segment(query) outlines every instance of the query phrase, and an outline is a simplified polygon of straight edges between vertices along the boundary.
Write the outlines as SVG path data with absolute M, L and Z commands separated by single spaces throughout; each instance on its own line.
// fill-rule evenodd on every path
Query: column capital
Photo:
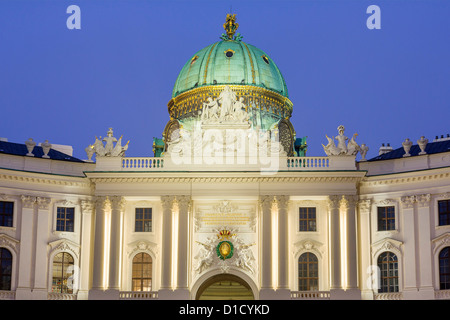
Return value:
M 291 197 L 284 195 L 280 195 L 282 196 L 276 196 L 275 199 L 279 210 L 287 210 L 289 204 L 290 198 Z
M 36 201 L 36 197 L 31 196 L 27 195 L 23 195 L 21 196 L 22 206 L 24 208 L 33 209 L 34 205 Z
M 401 202 L 404 209 L 406 209 L 413 208 L 415 201 L 416 203 L 416 198 L 413 194 L 412 196 L 407 196 L 401 197 Z
M 329 195 L 327 201 L 328 208 L 329 210 L 338 209 L 340 208 L 340 205 L 342 197 L 341 195 Z
M 125 201 L 123 196 L 110 196 L 109 198 L 112 208 L 112 210 L 116 210 L 123 211 L 124 209 Z
M 108 197 L 106 196 L 96 196 L 95 199 L 95 204 L 97 211 L 101 211 L 104 212 L 108 203 Z
M 369 213 L 371 208 L 372 200 L 370 199 L 361 199 L 363 200 L 359 200 L 358 203 L 360 213 Z
M 179 212 L 182 213 L 187 213 L 190 207 L 191 201 L 191 197 L 187 195 L 183 195 L 185 196 L 177 196 L 176 199 L 178 206 Z
M 428 207 L 430 204 L 431 198 L 431 194 L 423 194 L 421 195 L 416 195 L 416 202 L 417 202 L 419 207 Z
M 356 195 L 344 195 L 342 198 L 342 204 L 348 209 L 355 208 L 358 202 L 358 198 L 360 198 Z
M 89 200 L 80 200 L 80 205 L 82 210 L 82 214 L 92 214 L 94 208 L 93 201 Z
M 43 197 L 37 197 L 36 200 L 38 207 L 39 210 L 49 210 L 51 201 L 51 198 Z
M 170 210 L 172 210 L 174 199 L 175 201 L 175 196 L 169 195 L 165 195 L 167 196 L 161 196 L 161 202 L 163 209 L 163 211 Z
M 261 195 L 259 201 L 259 205 L 261 206 L 262 210 L 269 210 L 271 209 L 274 202 L 274 196 L 268 195 Z

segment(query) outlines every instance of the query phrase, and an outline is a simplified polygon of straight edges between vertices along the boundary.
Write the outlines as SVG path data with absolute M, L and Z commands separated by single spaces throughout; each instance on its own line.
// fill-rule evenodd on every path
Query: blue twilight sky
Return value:
M 75 157 L 86 159 L 85 147 L 94 142 L 95 136 L 105 136 L 109 127 L 113 127 L 115 136 L 131 142 L 126 156 L 152 156 L 152 137 L 160 137 L 169 118 L 167 107 L 177 75 L 186 61 L 201 49 L 219 40 L 227 12 L 236 13 L 243 41 L 262 49 L 275 61 L 284 76 L 294 108 L 292 120 L 298 137 L 308 136 L 308 156 L 324 156 L 321 143 L 326 144 L 325 134 L 336 135 L 339 124 L 345 125 L 347 137 L 358 132 L 357 142 L 369 145 L 368 158 L 376 156 L 382 143 L 389 143 L 396 149 L 406 137 L 416 141 L 423 135 L 431 141 L 438 135 L 450 133 L 450 1 L 416 0 L 380 0 L 248 1 L 240 0 L 210 1 L 78 0 L 1 0 L 0 5 L 0 103 L 1 117 L 0 136 L 21 144 L 31 136 L 37 143 L 48 139 L 50 143 L 72 145 Z M 68 5 L 77 4 L 81 10 L 81 30 L 69 30 L 66 25 Z M 369 30 L 366 25 L 368 5 L 377 4 L 381 10 L 381 30 Z

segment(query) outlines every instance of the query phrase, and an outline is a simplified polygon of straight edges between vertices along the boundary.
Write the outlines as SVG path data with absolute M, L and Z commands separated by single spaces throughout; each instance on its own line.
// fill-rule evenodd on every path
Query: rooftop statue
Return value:
M 356 155 L 360 149 L 359 145 L 356 143 L 355 139 L 358 134 L 356 133 L 354 134 L 347 144 L 346 143 L 348 139 L 344 134 L 345 128 L 342 124 L 338 128 L 338 134 L 335 138 L 331 138 L 326 135 L 328 142 L 326 146 L 322 144 L 322 145 L 327 156 L 346 155 Z M 334 139 L 338 140 L 338 146 L 335 145 Z
M 102 156 L 113 157 L 121 157 L 125 155 L 125 152 L 128 148 L 129 140 L 125 146 L 121 146 L 122 136 L 117 140 L 113 135 L 113 131 L 110 127 L 107 133 L 107 137 L 104 137 L 103 139 L 96 137 L 94 144 L 89 146 L 86 150 L 88 155 L 89 161 L 92 156 L 91 152 L 93 151 L 96 155 L 102 157 Z M 103 142 L 107 142 L 104 146 Z

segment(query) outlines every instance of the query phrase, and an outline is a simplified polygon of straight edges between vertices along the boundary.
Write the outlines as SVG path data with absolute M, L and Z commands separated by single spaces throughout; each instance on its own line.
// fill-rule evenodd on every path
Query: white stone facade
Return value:
M 250 162 L 218 165 L 175 164 L 170 158 L 133 158 L 122 155 L 114 157 L 97 157 L 96 162 L 82 163 L 0 153 L 0 201 L 13 203 L 12 226 L 0 226 L 0 247 L 8 250 L 12 255 L 10 289 L 0 291 L 1 299 L 196 299 L 203 284 L 216 275 L 229 274 L 239 278 L 248 285 L 255 299 L 445 299 L 450 297 L 450 290 L 440 290 L 439 252 L 450 245 L 450 225 L 439 225 L 438 201 L 450 199 L 450 151 L 388 160 L 355 162 L 355 155 L 331 155 L 324 157 L 288 157 L 280 153 L 277 170 L 269 174 Z M 397 291 L 380 293 L 373 285 L 378 258 L 385 252 L 392 252 L 398 261 Z M 69 253 L 74 267 L 69 274 L 73 289 L 71 293 L 52 292 L 55 255 Z M 150 291 L 133 291 L 132 278 L 133 258 L 140 253 L 147 253 L 152 259 L 151 287 Z M 299 256 L 308 252 L 317 258 L 317 288 L 309 291 L 299 289 Z M 227 239 L 234 245 L 234 255 L 228 259 L 220 259 L 216 251 L 221 229 L 230 231 Z M 299 231 L 299 208 L 315 208 L 314 231 Z M 73 208 L 73 230 L 57 232 L 58 208 Z M 394 207 L 393 229 L 379 232 L 378 207 Z M 151 208 L 151 228 L 142 232 L 136 232 L 136 208 Z

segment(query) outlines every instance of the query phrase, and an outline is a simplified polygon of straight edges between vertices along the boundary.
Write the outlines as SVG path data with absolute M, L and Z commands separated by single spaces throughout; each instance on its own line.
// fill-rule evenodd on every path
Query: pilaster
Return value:
M 175 291 L 175 296 L 177 299 L 181 299 L 185 300 L 189 299 L 188 276 L 188 264 L 189 242 L 188 236 L 189 234 L 189 225 L 188 220 L 189 214 L 189 210 L 191 206 L 191 196 L 177 196 L 176 199 L 178 206 L 178 237 L 177 264 L 178 268 L 177 273 L 177 287 Z
M 276 200 L 278 211 L 278 273 L 277 296 L 281 299 L 290 299 L 290 294 L 288 278 L 289 272 L 288 268 L 289 264 L 288 259 L 288 225 L 287 227 L 288 214 L 289 196 L 276 196 Z
M 107 202 L 108 200 L 106 196 L 97 196 L 95 200 L 95 225 L 94 246 L 94 250 L 93 273 L 92 290 L 100 291 L 104 290 L 103 274 L 105 251 L 104 237 L 105 235 L 105 221 Z M 91 292 L 89 298 L 91 300 Z
M 47 284 L 48 286 L 48 259 L 47 250 L 49 231 L 49 224 L 51 199 L 44 197 L 36 197 L 37 210 L 36 240 L 35 245 L 35 257 L 34 284 L 33 293 L 34 299 L 46 300 L 48 293 Z
M 403 287 L 403 295 L 404 299 L 416 299 L 417 295 L 417 272 L 416 268 L 417 264 L 416 249 L 416 231 L 415 233 L 416 225 L 414 211 L 415 196 L 405 196 L 401 198 L 403 218 L 404 250 L 404 262 L 403 264 L 405 267 Z
M 330 290 L 331 298 L 336 295 L 340 291 L 342 291 L 341 278 L 341 265 L 340 242 L 340 203 L 342 196 L 338 195 L 330 195 L 328 198 L 328 206 L 330 226 L 329 225 L 330 233 L 330 281 Z
M 163 300 L 171 298 L 172 294 L 172 227 L 172 223 L 173 205 L 175 198 L 174 196 L 161 196 L 161 202 L 163 211 L 162 220 L 162 237 L 161 254 L 162 258 L 161 275 L 161 287 L 159 293 L 159 298 Z
M 92 227 L 92 221 L 94 209 L 94 202 L 87 200 L 81 200 L 81 249 L 80 266 L 80 270 L 79 277 L 80 275 L 79 288 L 77 298 L 79 300 L 84 300 L 88 299 L 88 292 L 90 284 L 91 266 L 91 254 L 90 256 L 91 248 L 91 244 L 90 240 Z
M 266 195 L 260 196 L 259 204 L 261 208 L 262 215 L 261 250 L 261 258 L 260 262 L 261 270 L 261 283 L 260 300 L 269 299 L 273 296 L 274 292 L 272 281 L 272 212 L 272 208 L 274 201 L 274 196 Z
M 372 200 L 368 199 L 358 201 L 358 207 L 359 243 L 359 252 L 360 270 L 359 268 L 360 279 L 361 295 L 363 300 L 373 300 L 374 294 L 374 290 L 373 283 L 367 281 L 370 281 L 373 272 L 372 267 L 371 255 L 370 250 L 367 249 L 371 247 L 370 224 L 370 216 Z
M 18 268 L 18 285 L 16 289 L 16 300 L 27 300 L 31 299 L 31 270 L 32 262 L 33 236 L 34 207 L 36 202 L 36 197 L 25 195 L 21 196 L 22 209 L 20 231 L 19 267 Z
M 120 258 L 120 246 L 121 233 L 120 224 L 125 202 L 123 196 L 113 196 L 109 197 L 111 205 L 111 218 L 110 235 L 110 239 L 109 266 L 109 284 L 108 289 L 110 293 L 119 296 L 120 285 L 119 282 Z

